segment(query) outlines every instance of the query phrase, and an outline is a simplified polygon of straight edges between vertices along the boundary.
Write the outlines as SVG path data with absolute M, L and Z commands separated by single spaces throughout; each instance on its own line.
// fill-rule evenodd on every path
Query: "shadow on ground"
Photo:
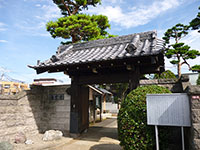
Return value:
M 100 144 L 92 146 L 89 150 L 122 150 L 122 149 L 119 145 L 115 144 Z
M 119 140 L 118 139 L 117 130 L 116 128 L 100 127 L 90 127 L 88 130 L 88 132 L 83 134 L 80 139 L 80 140 L 91 141 L 99 142 L 101 139 L 101 141 L 106 138 L 109 139 Z

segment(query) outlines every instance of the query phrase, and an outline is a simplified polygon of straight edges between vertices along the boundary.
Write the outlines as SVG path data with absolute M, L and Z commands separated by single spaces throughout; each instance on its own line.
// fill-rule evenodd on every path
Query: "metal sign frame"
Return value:
M 181 127 L 182 141 L 182 150 L 185 150 L 184 141 L 184 127 L 189 127 L 191 126 L 190 107 L 189 98 L 187 94 L 185 93 L 174 93 L 172 94 L 147 94 L 147 99 L 146 97 L 147 105 L 147 124 L 150 125 L 155 125 L 156 145 L 156 149 L 159 150 L 159 143 L 158 130 L 158 126 L 179 126 Z

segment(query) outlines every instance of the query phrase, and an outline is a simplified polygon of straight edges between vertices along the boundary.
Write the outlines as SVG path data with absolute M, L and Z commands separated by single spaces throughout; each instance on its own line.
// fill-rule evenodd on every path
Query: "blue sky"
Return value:
M 46 30 L 45 25 L 48 21 L 53 20 L 61 16 L 59 10 L 51 0 L 0 0 L 0 74 L 4 72 L 13 78 L 24 81 L 28 83 L 32 82 L 34 78 L 54 77 L 66 81 L 64 82 L 70 83 L 70 79 L 62 73 L 50 73 L 52 74 L 45 73 L 40 75 L 36 75 L 35 71 L 27 67 L 27 65 L 35 65 L 38 60 L 44 61 L 52 56 L 56 51 L 62 39 L 53 39 Z M 188 24 L 197 14 L 198 10 L 198 6 L 200 6 L 200 0 L 138 0 L 102 0 L 102 5 L 100 5 L 95 8 L 91 7 L 85 12 L 91 14 L 103 14 L 109 17 L 111 28 L 108 33 L 118 35 L 123 35 L 153 30 L 157 30 L 159 38 L 161 38 L 167 29 L 178 23 Z M 191 31 L 189 35 L 184 38 L 183 42 L 189 44 L 192 48 L 200 50 L 200 34 L 195 31 Z M 176 73 L 176 67 L 170 64 L 168 60 L 166 60 L 166 69 L 169 69 Z M 200 57 L 194 61 L 189 62 L 193 65 L 200 62 Z M 188 72 L 187 67 L 183 65 L 182 72 Z

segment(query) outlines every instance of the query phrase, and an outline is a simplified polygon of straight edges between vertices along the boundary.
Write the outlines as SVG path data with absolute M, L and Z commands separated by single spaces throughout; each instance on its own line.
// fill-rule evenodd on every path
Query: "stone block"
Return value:
M 0 115 L 1 113 L 0 118 L 1 116 L 1 115 L 6 113 L 6 107 L 2 106 L 0 108 Z
M 25 126 L 20 126 L 16 127 L 16 132 L 21 132 L 28 133 L 30 131 L 37 131 L 38 130 L 38 126 L 36 125 L 27 125 Z
M 16 114 L 8 114 L 4 113 L 6 114 L 1 114 L 0 116 L 0 120 L 3 121 L 7 120 L 7 118 L 15 118 L 16 116 Z
M 25 113 L 32 112 L 32 108 L 29 106 L 18 106 L 18 112 L 23 113 Z
M 0 106 L 16 106 L 18 102 L 17 100 L 1 100 L 0 98 Z
M 66 105 L 66 100 L 58 100 L 54 102 L 54 106 L 61 106 Z
M 17 113 L 18 109 L 17 110 L 17 106 L 7 106 L 6 109 L 6 113 Z
M 59 112 L 57 112 L 51 115 L 51 117 L 56 118 L 69 118 L 70 116 L 70 112 L 68 111 L 61 112 L 63 111 Z
M 70 120 L 69 118 L 58 118 L 57 120 L 59 124 L 69 124 Z
M 200 123 L 200 109 L 192 109 L 192 122 L 195 123 Z
M 187 87 L 186 91 L 190 94 L 195 95 L 193 94 L 197 95 L 200 95 L 200 86 L 198 85 L 194 85 Z
M 52 125 L 51 123 L 49 127 L 52 129 L 57 130 L 63 130 L 64 129 L 64 125 L 63 124 L 53 123 Z
M 56 110 L 57 112 L 70 111 L 70 106 L 56 106 Z
M 32 106 L 30 107 L 33 113 L 38 112 L 36 113 L 43 111 L 44 111 L 42 106 L 35 106 L 37 107 Z
M 35 115 L 31 112 L 28 112 L 23 114 L 26 118 L 33 118 L 34 116 Z
M 68 131 L 70 130 L 70 121 L 64 124 L 64 129 Z
M 3 129 L 7 127 L 5 119 L 4 121 L 0 120 L 0 128 Z
M 200 99 L 192 99 L 191 102 L 191 108 L 194 109 L 200 109 Z
M 25 105 L 29 106 L 30 105 L 29 102 L 28 97 L 26 96 L 18 100 L 18 105 L 21 106 Z
M 32 125 L 37 124 L 35 119 L 33 118 L 26 118 L 25 123 L 26 121 L 26 125 Z
M 71 96 L 67 94 L 64 94 L 64 100 L 70 101 L 71 100 Z
M 194 139 L 194 140 L 193 144 L 195 145 L 193 145 L 194 149 L 195 150 L 200 150 L 200 139 Z
M 6 125 L 7 127 L 11 127 L 15 126 L 17 121 L 16 122 L 16 118 L 7 118 L 6 121 Z
M 192 135 L 194 135 L 194 139 L 200 139 L 200 124 L 193 124 L 193 130 L 194 134 Z
M 4 136 L 14 134 L 18 131 L 16 129 L 18 128 L 14 127 L 9 127 L 11 128 L 1 129 L 0 127 L 0 136 Z

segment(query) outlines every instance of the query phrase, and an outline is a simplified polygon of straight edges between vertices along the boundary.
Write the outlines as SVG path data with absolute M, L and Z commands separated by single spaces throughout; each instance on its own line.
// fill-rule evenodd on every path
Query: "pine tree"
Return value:
M 168 59 L 173 58 L 173 60 L 169 62 L 175 65 L 177 65 L 177 68 L 178 76 L 181 77 L 181 66 L 185 64 L 187 65 L 190 70 L 191 70 L 190 64 L 188 62 L 189 59 L 195 59 L 198 55 L 199 57 L 200 53 L 198 50 L 192 50 L 191 51 L 190 46 L 184 44 L 179 41 L 188 34 L 189 26 L 181 24 L 178 24 L 172 27 L 172 28 L 167 30 L 164 35 L 163 39 L 165 40 L 165 44 L 168 45 L 168 48 L 166 48 L 165 55 Z M 173 39 L 174 41 L 174 43 L 172 44 L 170 44 L 170 39 Z
M 193 30 L 198 30 L 199 34 L 200 32 L 200 13 L 199 11 L 196 17 L 197 18 L 195 18 L 190 22 L 190 26 L 191 26 Z M 200 11 L 200 6 L 199 9 Z
M 86 41 L 98 39 L 107 38 L 111 37 L 114 35 L 110 35 L 106 30 L 106 29 L 110 28 L 110 25 L 107 17 L 102 15 L 92 15 L 82 14 L 81 11 L 85 9 L 88 9 L 88 6 L 95 6 L 101 3 L 101 0 L 53 0 L 54 3 L 60 8 L 61 12 L 64 17 L 59 18 L 55 21 L 51 21 L 47 23 L 46 28 L 47 26 L 47 31 L 50 32 L 51 36 L 54 38 L 60 37 L 66 39 L 71 39 L 71 41 L 66 42 L 69 43 L 74 43 L 82 41 Z

